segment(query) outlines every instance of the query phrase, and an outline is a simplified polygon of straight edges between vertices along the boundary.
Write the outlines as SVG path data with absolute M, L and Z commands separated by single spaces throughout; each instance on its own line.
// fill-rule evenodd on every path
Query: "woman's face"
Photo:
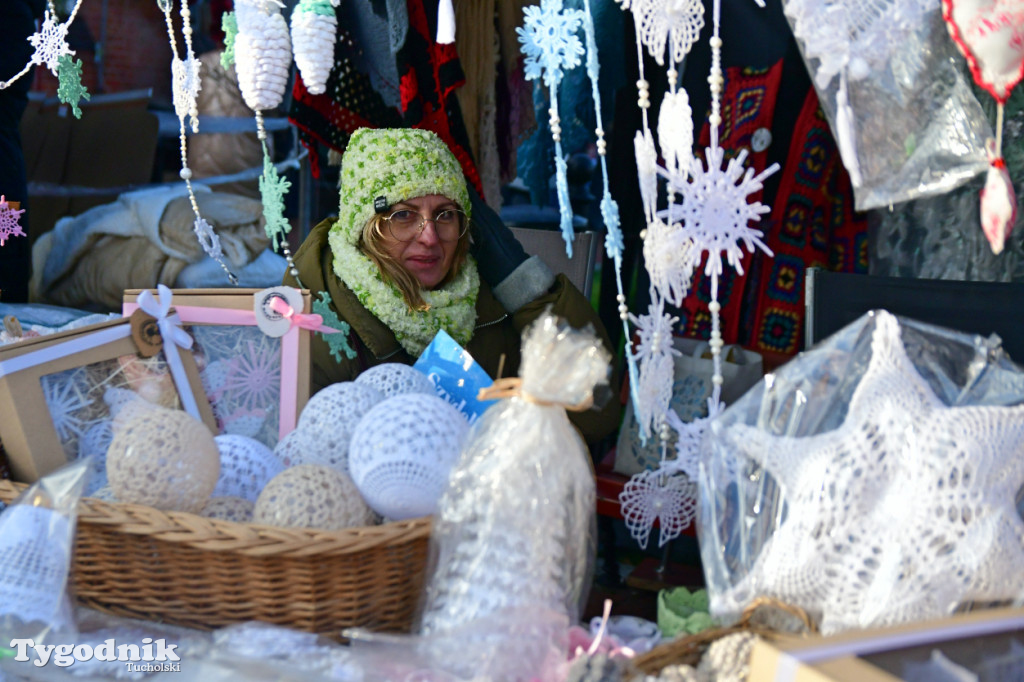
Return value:
M 397 203 L 389 209 L 388 214 L 393 215 L 396 211 L 409 210 L 419 214 L 421 218 L 430 218 L 415 237 L 405 242 L 397 240 L 393 235 L 386 220 L 381 223 L 382 249 L 412 275 L 424 289 L 432 289 L 442 282 L 451 268 L 459 239 L 444 241 L 439 238 L 436 225 L 432 219 L 440 212 L 446 209 L 457 208 L 456 204 L 446 197 L 439 195 L 427 195 Z

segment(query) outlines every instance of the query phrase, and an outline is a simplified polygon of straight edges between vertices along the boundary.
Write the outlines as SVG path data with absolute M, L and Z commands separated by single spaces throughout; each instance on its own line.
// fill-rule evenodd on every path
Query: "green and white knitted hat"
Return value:
M 339 188 L 340 200 L 338 220 L 332 229 L 332 233 L 340 233 L 348 243 L 357 244 L 364 226 L 375 214 L 400 201 L 433 194 L 442 195 L 457 203 L 468 215 L 470 210 L 468 192 L 460 164 L 444 142 L 432 131 L 420 129 L 382 129 L 360 128 L 353 133 L 342 158 Z

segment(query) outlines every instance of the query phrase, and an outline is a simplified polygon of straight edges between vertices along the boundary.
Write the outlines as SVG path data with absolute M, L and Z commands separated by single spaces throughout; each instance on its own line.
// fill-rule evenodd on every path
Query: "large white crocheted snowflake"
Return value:
M 196 115 L 198 94 L 201 89 L 200 63 L 190 51 L 185 61 L 175 57 L 172 61 L 172 80 L 174 109 L 179 120 L 184 120 L 186 116 L 191 115 L 191 125 L 193 133 L 198 133 L 198 116 Z
M 781 487 L 786 506 L 785 518 L 762 549 L 749 573 L 730 589 L 713 597 L 715 613 L 738 613 L 755 596 L 768 595 L 820 614 L 823 632 L 928 619 L 948 614 L 957 603 L 998 601 L 1024 595 L 1024 524 L 1016 509 L 1016 495 L 1024 484 L 1024 406 L 946 407 L 911 362 L 903 346 L 897 319 L 880 311 L 872 336 L 872 359 L 851 398 L 845 421 L 835 430 L 808 437 L 775 436 L 752 426 L 735 425 L 718 434 L 718 447 L 758 462 Z
M 578 66 L 584 53 L 582 41 L 575 35 L 583 20 L 583 14 L 580 10 L 563 8 L 562 0 L 541 0 L 541 5 L 524 7 L 524 26 L 515 28 L 525 56 L 523 73 L 528 81 L 543 77 L 546 86 L 556 85 L 561 80 L 563 71 Z
M 40 382 L 51 421 L 61 443 L 66 445 L 73 441 L 76 445 L 90 423 L 82 415 L 93 404 L 87 393 L 81 391 L 77 379 L 78 369 L 73 371 L 43 377 Z
M 848 68 L 848 75 L 854 80 L 867 77 L 874 68 L 888 64 L 892 58 L 893 51 L 901 49 L 906 43 L 905 37 L 919 27 L 927 13 L 937 11 L 940 3 L 936 0 L 787 0 L 783 9 L 793 25 L 794 35 L 804 43 L 804 57 L 810 63 L 818 62 L 813 78 L 819 89 L 825 89 L 834 76 Z
M 44 20 L 39 31 L 27 38 L 35 50 L 31 58 L 31 63 L 35 65 L 44 65 L 55 77 L 58 72 L 58 62 L 62 56 L 76 54 L 70 48 L 67 42 L 68 25 L 57 21 L 55 17 L 49 10 L 44 13 Z
M 671 400 L 674 371 L 672 356 L 681 354 L 673 346 L 673 328 L 678 319 L 664 312 L 664 302 L 657 298 L 649 307 L 649 312 L 639 316 L 629 315 L 630 320 L 636 325 L 639 341 L 634 357 L 639 366 L 639 384 L 636 394 L 635 410 L 641 437 L 646 439 L 667 409 Z
M 671 42 L 670 58 L 674 64 L 681 62 L 697 40 L 704 25 L 704 8 L 701 0 L 620 0 L 623 8 L 632 10 L 641 41 L 659 65 L 663 65 L 667 42 Z
M 749 203 L 749 196 L 761 190 L 763 180 L 779 169 L 778 164 L 774 164 L 754 177 L 753 170 L 743 166 L 748 154 L 745 148 L 723 168 L 724 150 L 718 146 L 706 149 L 707 167 L 696 157 L 690 164 L 688 179 L 678 174 L 668 174 L 669 190 L 683 197 L 680 204 L 671 199 L 667 209 L 658 212 L 658 216 L 669 223 L 681 221 L 687 236 L 695 243 L 691 255 L 691 267 L 696 268 L 704 251 L 708 254 L 705 275 L 718 278 L 723 272 L 722 252 L 726 254 L 727 261 L 739 274 L 743 274 L 742 261 L 744 247 L 752 254 L 757 247 L 770 257 L 773 253 L 761 239 L 763 233 L 747 224 L 771 210 L 759 201 Z
M 27 236 L 19 222 L 20 216 L 26 211 L 23 209 L 14 210 L 6 200 L 5 196 L 0 195 L 0 246 L 4 245 L 7 239 L 13 236 Z

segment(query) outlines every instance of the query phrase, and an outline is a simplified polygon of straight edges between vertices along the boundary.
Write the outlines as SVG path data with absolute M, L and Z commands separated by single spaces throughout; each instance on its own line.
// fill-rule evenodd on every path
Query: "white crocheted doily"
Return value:
M 1024 595 L 1024 523 L 1016 510 L 1016 495 L 1024 483 L 1024 406 L 946 407 L 919 373 L 904 350 L 897 318 L 883 311 L 876 314 L 871 361 L 853 394 L 844 423 L 833 431 L 806 437 L 776 436 L 740 423 L 722 431 L 722 447 L 759 463 L 781 487 L 787 507 L 784 520 L 765 544 L 750 573 L 725 593 L 712 596 L 712 612 L 737 614 L 754 596 L 769 595 L 821 615 L 822 632 L 922 620 L 947 615 L 958 603 L 997 601 Z

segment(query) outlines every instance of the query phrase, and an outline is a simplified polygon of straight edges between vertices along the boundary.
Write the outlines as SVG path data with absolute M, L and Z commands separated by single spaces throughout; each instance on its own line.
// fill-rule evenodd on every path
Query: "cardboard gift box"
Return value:
M 29 339 L 0 347 L 0 437 L 9 460 L 12 478 L 30 483 L 81 455 L 88 444 L 103 441 L 96 433 L 105 430 L 109 434 L 113 407 L 132 394 L 165 407 L 185 410 L 214 430 L 213 413 L 203 391 L 197 366 L 190 352 L 178 343 L 164 344 L 157 319 L 141 312 L 136 316 Z
M 876 628 L 847 632 L 827 637 L 785 637 L 771 641 L 759 639 L 751 652 L 749 682 L 893 682 L 906 679 L 917 680 L 959 679 L 998 680 L 1019 679 L 1020 670 L 1024 670 L 1024 608 L 1002 608 L 969 612 L 941 619 L 885 628 Z
M 171 290 L 174 308 L 187 331 L 195 340 L 193 351 L 199 365 L 200 377 L 215 416 L 218 433 L 230 433 L 255 438 L 271 448 L 294 428 L 310 393 L 310 334 L 317 325 L 310 319 L 311 299 L 309 292 L 286 287 L 273 287 L 269 289 L 191 289 Z M 123 313 L 128 316 L 138 307 L 136 300 L 143 290 L 129 290 L 124 293 Z M 284 314 L 276 312 L 272 303 L 282 304 Z

